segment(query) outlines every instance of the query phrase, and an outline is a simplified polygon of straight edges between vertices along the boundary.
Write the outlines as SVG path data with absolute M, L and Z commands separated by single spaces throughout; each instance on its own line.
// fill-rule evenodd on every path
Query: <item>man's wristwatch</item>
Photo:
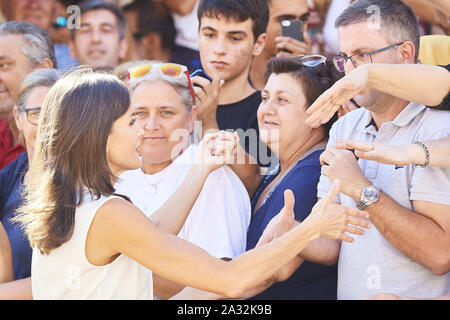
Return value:
M 380 190 L 378 188 L 373 185 L 370 185 L 363 188 L 361 193 L 361 197 L 359 203 L 357 204 L 357 208 L 361 210 L 365 209 L 370 205 L 378 201 L 379 197 Z

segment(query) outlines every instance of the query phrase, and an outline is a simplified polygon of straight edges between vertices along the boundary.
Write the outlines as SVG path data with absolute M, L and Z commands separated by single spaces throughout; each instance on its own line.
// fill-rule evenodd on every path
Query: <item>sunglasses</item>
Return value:
M 172 63 L 158 63 L 160 64 L 146 65 L 142 65 L 135 68 L 129 71 L 128 75 L 128 79 L 130 82 L 139 81 L 147 79 L 156 79 L 160 78 L 170 80 L 179 80 L 179 84 L 184 85 L 186 79 L 189 87 L 193 103 L 195 104 L 195 97 L 190 75 L 188 70 L 186 66 Z
M 323 64 L 325 67 L 326 65 L 327 57 L 320 55 L 301 55 L 296 57 L 299 62 L 304 65 L 310 67 L 315 67 L 321 64 Z

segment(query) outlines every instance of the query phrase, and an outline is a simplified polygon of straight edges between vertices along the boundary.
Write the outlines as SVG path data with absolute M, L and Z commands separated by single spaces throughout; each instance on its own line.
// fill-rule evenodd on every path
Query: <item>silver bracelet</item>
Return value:
M 422 147 L 425 152 L 426 158 L 425 163 L 420 167 L 425 168 L 429 165 L 430 159 L 430 153 L 428 147 L 423 143 L 418 141 L 414 143 Z

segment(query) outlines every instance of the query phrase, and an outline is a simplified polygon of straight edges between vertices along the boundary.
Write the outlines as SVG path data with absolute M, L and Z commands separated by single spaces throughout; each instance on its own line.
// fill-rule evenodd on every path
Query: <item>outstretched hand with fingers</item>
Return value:
M 346 232 L 357 235 L 364 235 L 365 230 L 360 228 L 369 228 L 370 224 L 367 220 L 369 217 L 368 213 L 357 209 L 343 206 L 334 202 L 334 199 L 339 192 L 340 184 L 339 180 L 335 180 L 332 187 L 325 197 L 316 203 L 311 213 L 305 221 L 314 222 L 320 228 L 320 232 L 323 237 L 340 240 L 348 242 L 354 242 L 353 238 L 346 234 Z
M 368 71 L 363 65 L 355 69 L 338 81 L 321 95 L 316 100 L 305 112 L 310 115 L 305 121 L 306 124 L 312 127 L 316 128 L 323 124 L 327 123 L 333 116 L 346 102 L 364 91 L 368 84 L 369 75 Z
M 354 149 L 356 156 L 362 159 L 375 161 L 386 164 L 399 165 L 409 165 L 412 161 L 408 155 L 408 146 L 397 146 L 381 143 L 371 143 L 365 142 L 353 141 L 347 140 L 349 141 L 336 141 L 336 147 L 340 149 Z

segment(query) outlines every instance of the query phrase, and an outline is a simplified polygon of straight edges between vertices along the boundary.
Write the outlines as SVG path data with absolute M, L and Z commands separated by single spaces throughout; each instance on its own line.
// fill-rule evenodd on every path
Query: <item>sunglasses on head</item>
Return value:
M 159 64 L 148 65 L 143 65 L 136 67 L 129 71 L 128 78 L 130 82 L 138 81 L 148 79 L 163 78 L 174 80 L 178 79 L 181 80 L 187 80 L 188 86 L 189 87 L 193 103 L 195 104 L 195 98 L 192 84 L 189 72 L 186 66 L 172 63 L 161 63 Z
M 323 64 L 325 67 L 326 65 L 327 57 L 320 55 L 301 55 L 296 57 L 299 62 L 304 65 L 310 67 L 315 67 L 321 64 Z

